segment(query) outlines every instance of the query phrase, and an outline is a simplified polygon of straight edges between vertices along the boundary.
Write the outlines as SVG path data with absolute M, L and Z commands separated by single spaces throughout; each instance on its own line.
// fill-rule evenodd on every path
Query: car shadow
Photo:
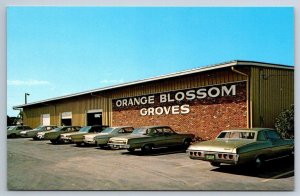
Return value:
M 223 173 L 228 173 L 238 175 L 242 175 L 251 177 L 266 178 L 272 178 L 276 177 L 276 179 L 285 178 L 291 177 L 294 176 L 294 159 L 290 158 L 291 157 L 287 157 L 285 158 L 279 159 L 271 161 L 265 163 L 264 167 L 260 169 L 255 169 L 252 165 L 246 164 L 248 165 L 233 166 L 235 165 L 221 165 L 220 167 L 212 169 L 211 171 Z
M 94 147 L 95 149 L 96 145 L 88 144 L 77 145 L 73 143 L 72 142 L 72 146 L 78 148 L 89 148 Z
M 142 156 L 159 156 L 171 154 L 184 153 L 186 153 L 186 150 L 181 147 L 169 147 L 167 148 L 154 148 L 149 152 L 146 153 L 141 151 L 142 150 L 137 150 L 133 152 L 128 152 L 128 151 L 120 153 L 123 155 L 127 155 Z
M 46 144 L 51 145 L 69 145 L 73 143 L 53 143 L 49 142 Z

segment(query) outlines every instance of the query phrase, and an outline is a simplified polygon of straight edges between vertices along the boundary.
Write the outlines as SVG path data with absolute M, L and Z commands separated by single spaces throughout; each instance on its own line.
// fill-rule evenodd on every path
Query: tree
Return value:
M 281 137 L 288 138 L 294 138 L 294 105 L 292 104 L 289 109 L 287 109 L 281 112 L 276 119 L 275 123 L 275 127 L 278 132 L 283 136 Z

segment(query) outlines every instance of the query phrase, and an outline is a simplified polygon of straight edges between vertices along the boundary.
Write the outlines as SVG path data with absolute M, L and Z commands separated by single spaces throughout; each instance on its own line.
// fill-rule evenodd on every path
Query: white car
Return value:
M 130 134 L 134 129 L 133 127 L 129 126 L 123 126 L 121 127 L 111 127 L 104 130 L 99 134 L 95 136 L 94 135 L 95 144 L 101 148 L 101 147 L 106 146 L 110 138 L 113 137 L 122 136 Z
M 21 137 L 32 138 L 36 140 L 37 138 L 38 140 L 37 135 L 40 131 L 41 132 L 49 131 L 56 128 L 58 127 L 53 125 L 46 126 L 42 125 L 40 126 L 39 126 L 36 128 L 32 130 L 21 131 L 21 133 L 20 131 Z

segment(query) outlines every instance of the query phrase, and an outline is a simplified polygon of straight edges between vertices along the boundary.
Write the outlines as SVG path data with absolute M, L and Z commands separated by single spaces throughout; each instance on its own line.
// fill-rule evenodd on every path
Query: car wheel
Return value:
M 100 148 L 104 148 L 105 145 L 101 144 L 99 144 L 98 147 Z
M 57 140 L 51 140 L 49 141 L 53 144 L 57 144 Z
M 189 139 L 185 139 L 182 145 L 184 149 L 186 149 L 190 146 L 191 140 Z
M 134 148 L 128 148 L 127 151 L 132 152 L 136 151 L 135 150 Z
M 210 162 L 211 165 L 215 167 L 220 167 L 221 163 L 215 162 Z
M 263 166 L 264 162 L 262 156 L 257 156 L 259 157 L 256 157 L 255 161 L 254 165 L 255 163 L 255 169 L 256 169 L 260 170 Z
M 147 144 L 143 146 L 141 150 L 143 151 L 141 152 L 147 153 L 152 151 L 152 145 Z
M 33 140 L 38 140 L 38 138 L 37 137 L 33 137 Z
M 76 146 L 81 146 L 81 142 L 76 142 L 76 144 L 75 142 Z
M 18 136 L 14 133 L 9 136 L 12 138 L 16 138 Z

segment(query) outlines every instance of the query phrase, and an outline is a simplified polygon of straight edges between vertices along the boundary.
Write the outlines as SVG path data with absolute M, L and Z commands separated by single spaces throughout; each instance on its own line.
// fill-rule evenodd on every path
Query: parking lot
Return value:
M 7 178 L 9 190 L 294 190 L 294 164 L 293 160 L 287 159 L 278 160 L 268 164 L 265 170 L 261 172 L 257 172 L 245 167 L 237 167 L 224 165 L 220 168 L 212 167 L 209 163 L 190 159 L 183 149 L 178 148 L 166 149 L 155 149 L 152 153 L 144 155 L 139 151 L 130 153 L 125 150 L 119 150 L 101 149 L 97 147 L 77 147 L 72 144 L 53 145 L 48 141 L 33 141 L 31 138 L 7 139 Z

